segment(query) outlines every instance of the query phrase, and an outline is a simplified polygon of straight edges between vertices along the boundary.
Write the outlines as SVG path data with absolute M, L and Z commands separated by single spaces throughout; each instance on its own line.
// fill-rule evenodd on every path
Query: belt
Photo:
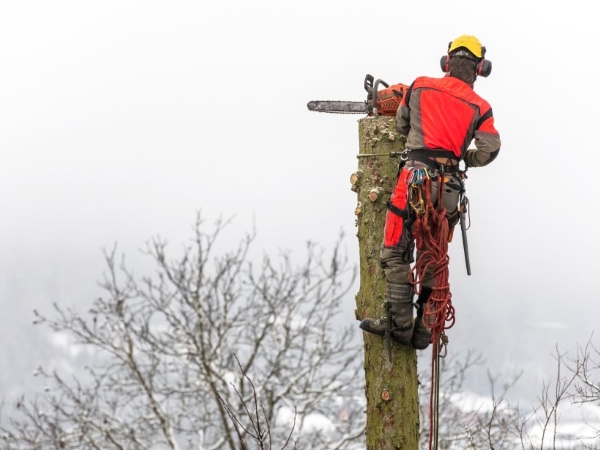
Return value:
M 429 167 L 433 167 L 441 169 L 445 172 L 451 173 L 459 171 L 459 161 L 452 151 L 441 149 L 406 149 L 402 156 L 407 162 L 411 160 L 420 162 Z

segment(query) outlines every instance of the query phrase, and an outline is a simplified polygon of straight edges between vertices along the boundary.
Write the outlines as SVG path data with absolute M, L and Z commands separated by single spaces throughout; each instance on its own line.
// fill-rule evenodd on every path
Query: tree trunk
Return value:
M 357 194 L 358 202 L 356 210 L 360 259 L 360 287 L 356 299 L 356 319 L 361 320 L 365 317 L 381 317 L 384 313 L 385 276 L 381 268 L 379 255 L 382 242 L 386 211 L 386 203 L 394 187 L 398 168 L 399 156 L 393 155 L 404 150 L 404 141 L 396 131 L 394 117 L 367 117 L 359 121 L 359 140 L 358 171 L 351 176 L 352 188 Z M 365 391 L 367 402 L 366 450 L 418 450 L 419 434 L 419 422 L 417 364 L 416 351 L 410 348 L 391 341 L 391 354 L 389 354 L 385 338 L 364 332 L 364 347 Z

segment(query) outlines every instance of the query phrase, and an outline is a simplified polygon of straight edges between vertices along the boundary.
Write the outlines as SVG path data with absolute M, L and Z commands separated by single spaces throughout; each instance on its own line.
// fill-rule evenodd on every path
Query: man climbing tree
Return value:
M 368 74 L 364 80 L 367 101 L 312 100 L 306 105 L 310 111 L 349 114 L 368 114 L 359 123 L 359 139 L 358 170 L 351 175 L 352 190 L 357 193 L 358 200 L 355 212 L 360 254 L 360 289 L 356 296 L 356 317 L 364 333 L 366 417 L 366 443 L 369 450 L 417 449 L 420 429 L 416 349 L 426 349 L 432 342 L 432 363 L 429 441 L 437 443 L 437 426 L 439 387 L 439 359 L 447 341 L 444 330 L 452 326 L 454 318 L 448 279 L 448 247 L 455 224 L 460 220 L 462 231 L 468 201 L 464 195 L 464 180 L 468 167 L 484 167 L 496 158 L 501 146 L 490 105 L 472 90 L 477 76 L 489 76 L 492 64 L 485 57 L 485 49 L 475 36 L 462 35 L 450 43 L 441 61 L 442 70 L 448 75 L 441 78 L 419 77 L 409 86 L 401 84 L 390 85 Z M 463 240 L 468 272 L 469 268 L 466 240 Z M 398 157 L 401 163 L 387 163 Z M 380 311 L 382 304 L 387 309 L 383 315 Z M 381 201 L 383 192 L 389 201 Z M 474 140 L 476 148 L 468 149 Z M 417 305 L 417 318 L 412 310 Z M 458 167 L 462 160 L 466 168 Z M 393 340 L 404 345 L 392 345 Z
M 447 249 L 459 216 L 459 202 L 464 191 L 463 180 L 467 168 L 486 166 L 497 157 L 501 144 L 490 105 L 472 89 L 477 76 L 487 77 L 491 72 L 492 64 L 485 57 L 486 49 L 475 36 L 463 35 L 449 43 L 447 54 L 441 58 L 441 68 L 447 74 L 442 78 L 417 77 L 404 94 L 396 114 L 396 130 L 406 138 L 405 150 L 401 156 L 396 184 L 388 204 L 381 255 L 381 264 L 386 280 L 386 315 L 379 318 L 363 318 L 359 327 L 367 332 L 382 336 L 389 332 L 395 342 L 421 350 L 427 348 L 431 342 L 439 345 L 447 322 L 454 322 L 448 278 L 448 260 Z M 464 161 L 466 167 L 464 171 L 459 170 L 459 161 Z M 413 312 L 415 294 L 417 295 L 415 320 Z M 468 149 L 473 140 L 476 148 Z M 416 260 L 413 256 L 416 244 Z

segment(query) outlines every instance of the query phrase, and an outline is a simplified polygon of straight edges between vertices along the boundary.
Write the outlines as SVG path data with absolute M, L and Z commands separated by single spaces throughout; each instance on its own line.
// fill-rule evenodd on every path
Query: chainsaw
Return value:
M 372 75 L 367 74 L 364 81 L 364 87 L 367 92 L 367 101 L 312 101 L 308 102 L 307 106 L 310 111 L 329 113 L 346 114 L 365 114 L 368 116 L 395 116 L 403 96 L 409 86 L 402 83 L 391 85 L 380 79 L 375 80 Z M 383 86 L 380 90 L 380 85 Z

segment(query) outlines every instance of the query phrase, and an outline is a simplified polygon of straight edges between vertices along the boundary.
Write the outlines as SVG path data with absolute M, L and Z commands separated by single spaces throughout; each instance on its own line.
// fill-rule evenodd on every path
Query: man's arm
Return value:
M 407 136 L 410 129 L 410 110 L 409 106 L 410 97 L 412 92 L 414 81 L 406 91 L 403 96 L 399 107 L 396 112 L 396 129 L 402 136 Z
M 499 133 L 494 126 L 494 120 L 491 108 L 481 119 L 479 122 L 474 135 L 474 141 L 476 149 L 471 149 L 467 150 L 464 160 L 468 167 L 482 167 L 487 165 L 493 161 L 498 155 L 500 150 L 501 144 Z

